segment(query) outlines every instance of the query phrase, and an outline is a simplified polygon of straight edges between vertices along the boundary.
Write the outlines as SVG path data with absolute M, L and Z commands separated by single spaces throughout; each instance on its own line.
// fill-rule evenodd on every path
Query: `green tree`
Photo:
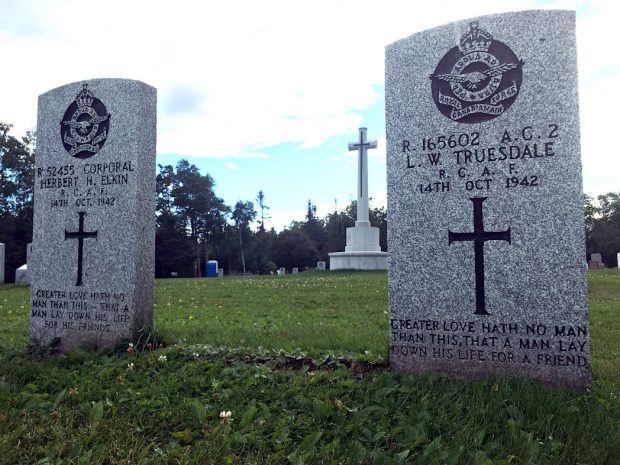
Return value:
M 279 266 L 289 268 L 297 267 L 301 268 L 314 266 L 317 260 L 318 254 L 314 243 L 303 230 L 293 230 L 287 229 L 279 233 L 274 243 L 273 250 L 273 261 Z
M 173 166 L 169 165 L 163 166 L 158 164 L 159 172 L 156 178 L 156 203 L 157 219 L 155 259 L 155 269 L 156 277 L 161 278 L 169 277 L 173 271 L 180 276 L 190 277 L 194 275 L 194 262 L 193 245 L 180 218 L 175 212 L 172 193 L 173 183 L 176 175 Z
M 14 272 L 16 268 L 26 263 L 26 252 L 27 244 L 32 241 L 33 213 L 34 161 L 36 136 L 34 132 L 29 132 L 20 140 L 9 134 L 12 125 L 0 122 L 0 242 L 5 243 L 5 280 L 11 283 L 14 279 Z
M 301 229 L 305 232 L 309 239 L 313 242 L 318 254 L 318 258 L 325 261 L 327 258 L 327 252 L 326 248 L 328 236 L 325 227 L 324 221 L 319 218 L 316 213 L 316 205 L 313 204 L 309 198 L 307 205 L 307 210 L 305 220 L 305 222 L 300 224 Z
M 586 234 L 586 245 L 588 256 L 592 253 L 597 252 L 601 253 L 603 257 L 603 261 L 610 266 L 617 265 L 617 253 L 620 252 L 620 193 L 608 193 L 597 197 L 596 206 L 586 197 L 585 206 Z
M 354 226 L 355 222 L 354 218 L 351 213 L 351 210 L 348 206 L 346 209 L 339 211 L 335 211 L 326 217 L 326 227 L 327 239 L 326 250 L 328 253 L 333 252 L 341 252 L 345 250 L 346 242 L 346 228 Z
M 166 212 L 159 215 L 157 219 L 155 259 L 155 273 L 157 278 L 170 278 L 172 271 L 183 277 L 190 277 L 194 276 L 194 264 L 193 245 L 186 232 L 179 227 L 178 220 L 173 214 Z
M 275 265 L 270 259 L 270 256 L 274 240 L 277 235 L 273 228 L 268 233 L 265 228 L 265 222 L 272 218 L 269 214 L 270 207 L 266 205 L 264 192 L 260 190 L 257 196 L 256 201 L 258 205 L 259 213 L 259 227 L 256 233 L 254 242 L 251 250 L 252 262 L 252 268 L 255 273 L 262 274 L 268 274 L 276 270 Z
M 387 231 L 388 223 L 387 210 L 383 207 L 376 208 L 371 208 L 369 211 L 369 219 L 372 226 L 379 228 L 379 234 L 380 246 L 382 251 L 387 251 Z
M 163 238 L 163 233 L 177 235 L 177 230 L 185 233 L 189 239 L 193 266 L 193 276 L 201 276 L 201 262 L 209 258 L 209 253 L 214 247 L 216 242 L 224 237 L 226 225 L 226 215 L 230 210 L 224 203 L 222 199 L 216 196 L 214 190 L 215 183 L 212 177 L 208 175 L 201 175 L 197 167 L 186 160 L 180 160 L 174 168 L 170 165 L 160 166 L 157 182 L 157 191 L 158 225 L 167 229 L 160 231 L 160 243 Z M 186 251 L 182 250 L 180 254 L 186 257 Z M 164 248 L 160 246 L 159 250 L 163 252 Z M 169 219 L 169 215 L 173 216 L 174 220 Z
M 336 211 L 328 215 L 325 221 L 325 226 L 327 237 L 327 244 L 325 248 L 327 252 L 340 252 L 345 250 L 346 242 L 346 229 L 355 225 L 355 219 L 357 207 L 357 201 L 352 201 L 344 210 Z M 369 220 L 372 226 L 379 228 L 380 246 L 383 251 L 387 251 L 387 210 L 383 207 L 369 209 Z
M 593 198 L 587 195 L 584 195 L 584 205 L 585 227 L 586 242 L 588 257 L 591 252 L 591 249 L 593 245 L 593 237 L 592 237 L 595 225 L 597 213 L 598 210 Z
M 244 251 L 244 235 L 246 243 L 251 233 L 249 226 L 256 216 L 256 212 L 254 208 L 254 204 L 250 201 L 241 201 L 241 200 L 236 203 L 231 215 L 232 220 L 234 221 L 238 236 L 241 260 L 242 264 L 242 270 L 245 275 L 246 271 L 246 265 Z
M 271 219 L 271 217 L 268 212 L 271 208 L 265 204 L 265 196 L 262 190 L 259 190 L 258 194 L 256 198 L 260 212 L 259 232 L 265 232 L 265 221 Z

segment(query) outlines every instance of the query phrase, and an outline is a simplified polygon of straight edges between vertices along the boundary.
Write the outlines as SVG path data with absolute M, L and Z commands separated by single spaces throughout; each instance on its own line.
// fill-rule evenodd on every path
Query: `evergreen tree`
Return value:
M 231 215 L 236 227 L 239 241 L 239 246 L 242 265 L 242 270 L 245 275 L 246 271 L 246 265 L 244 251 L 244 236 L 246 244 L 251 233 L 249 226 L 256 216 L 256 212 L 254 208 L 254 204 L 250 201 L 238 201 L 235 206 Z
M 13 282 L 15 269 L 26 263 L 26 256 L 27 244 L 32 241 L 34 169 L 35 145 L 36 136 L 34 132 L 29 132 L 20 140 L 9 134 L 12 125 L 0 122 L 0 242 L 5 243 L 5 282 Z

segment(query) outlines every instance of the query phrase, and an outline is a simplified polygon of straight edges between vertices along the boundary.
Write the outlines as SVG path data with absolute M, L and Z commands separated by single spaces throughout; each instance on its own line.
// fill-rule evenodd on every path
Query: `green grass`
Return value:
M 0 463 L 83 464 L 283 464 L 314 463 L 507 465 L 512 464 L 569 464 L 616 465 L 620 463 L 620 278 L 619 270 L 600 270 L 589 273 L 593 384 L 585 391 L 545 388 L 534 382 L 498 378 L 478 381 L 454 381 L 440 375 L 408 375 L 390 372 L 385 366 L 387 355 L 387 282 L 385 273 L 304 273 L 295 276 L 227 278 L 223 280 L 164 280 L 156 282 L 156 334 L 170 344 L 165 349 L 127 353 L 125 347 L 115 351 L 81 352 L 57 357 L 27 353 L 28 288 L 10 285 L 0 286 L 0 427 Z M 220 420 L 219 412 L 232 411 L 230 424 Z
M 330 350 L 353 352 L 369 351 L 387 355 L 387 278 L 385 272 L 349 273 L 324 273 L 311 271 L 287 277 L 242 277 L 219 280 L 203 279 L 162 280 L 157 283 L 156 302 L 156 325 L 160 334 L 168 340 L 186 343 L 205 343 L 217 346 L 319 351 Z

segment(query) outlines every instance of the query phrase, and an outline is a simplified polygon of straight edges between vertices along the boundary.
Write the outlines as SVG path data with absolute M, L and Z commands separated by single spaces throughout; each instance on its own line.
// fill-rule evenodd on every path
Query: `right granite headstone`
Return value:
M 393 369 L 412 372 L 437 371 L 463 378 L 479 378 L 494 374 L 523 376 L 552 384 L 583 386 L 591 381 L 587 295 L 574 11 L 541 10 L 492 15 L 452 23 L 416 34 L 389 45 L 386 50 L 386 100 L 388 195 L 390 361 Z

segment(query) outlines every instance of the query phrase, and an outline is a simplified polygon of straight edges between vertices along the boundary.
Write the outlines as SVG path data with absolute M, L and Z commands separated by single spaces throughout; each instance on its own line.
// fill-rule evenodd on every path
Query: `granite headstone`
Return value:
M 27 263 L 15 269 L 15 284 L 18 285 L 30 285 L 30 277 Z
M 399 371 L 437 371 L 463 378 L 478 378 L 493 374 L 524 376 L 551 384 L 586 385 L 591 379 L 585 255 L 574 11 L 543 10 L 491 15 L 452 23 L 418 33 L 386 47 L 386 97 L 389 245 L 390 364 Z
M 40 346 L 54 345 L 58 351 L 67 352 L 78 346 L 109 347 L 149 332 L 151 328 L 154 271 L 156 103 L 156 90 L 142 82 L 122 79 L 98 79 L 65 85 L 39 96 L 34 202 L 33 259 L 31 270 L 31 303 L 30 336 L 32 342 Z

